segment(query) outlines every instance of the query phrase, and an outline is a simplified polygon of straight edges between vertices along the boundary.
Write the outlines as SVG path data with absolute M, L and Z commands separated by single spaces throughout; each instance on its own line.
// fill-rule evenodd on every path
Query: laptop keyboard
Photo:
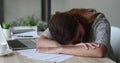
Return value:
M 35 44 L 32 40 L 28 39 L 21 39 L 23 40 L 19 40 L 19 41 L 30 48 L 35 48 Z
M 27 47 L 27 46 L 20 42 L 21 41 L 15 40 L 8 40 L 8 45 L 12 48 L 23 48 Z
M 31 49 L 35 48 L 35 44 L 32 40 L 28 39 L 22 39 L 20 40 L 9 40 L 7 41 L 9 46 L 14 50 L 27 49 Z

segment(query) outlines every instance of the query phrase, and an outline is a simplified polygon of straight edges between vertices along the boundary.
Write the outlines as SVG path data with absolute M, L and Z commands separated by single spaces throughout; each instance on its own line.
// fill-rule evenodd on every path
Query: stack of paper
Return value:
M 25 56 L 32 59 L 41 60 L 53 62 L 61 62 L 70 58 L 74 56 L 69 55 L 59 54 L 49 54 L 39 53 L 34 49 L 28 49 L 26 50 L 18 50 L 17 52 L 21 55 Z
M 17 30 L 13 31 L 12 38 L 13 39 L 20 39 L 33 38 L 39 38 L 40 37 L 35 30 L 31 30 L 29 29 L 27 30 Z

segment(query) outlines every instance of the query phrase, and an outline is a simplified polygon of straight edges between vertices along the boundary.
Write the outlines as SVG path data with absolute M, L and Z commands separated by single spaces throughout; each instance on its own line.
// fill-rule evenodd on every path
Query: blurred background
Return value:
M 20 18 L 33 15 L 36 16 L 34 17 L 44 21 L 48 21 L 51 15 L 55 13 L 57 11 L 65 11 L 69 10 L 73 8 L 91 8 L 95 9 L 100 12 L 104 13 L 107 18 L 110 22 L 112 26 L 115 26 L 120 27 L 120 20 L 119 22 L 120 18 L 120 6 L 119 8 L 120 4 L 119 5 L 120 1 L 120 0 L 0 0 L 0 22 L 5 21 L 13 21 L 19 18 Z

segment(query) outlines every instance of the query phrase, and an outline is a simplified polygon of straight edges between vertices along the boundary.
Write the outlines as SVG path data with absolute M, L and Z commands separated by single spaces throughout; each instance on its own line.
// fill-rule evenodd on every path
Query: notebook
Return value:
M 33 29 L 15 29 L 17 30 L 12 30 L 12 39 L 26 39 L 39 38 L 40 36 L 36 33 L 38 32 Z
M 0 43 L 3 42 L 8 43 L 8 46 L 14 50 L 25 49 L 31 49 L 35 48 L 35 44 L 32 40 L 28 39 L 24 39 L 16 40 L 7 40 L 4 35 L 2 29 L 1 24 L 0 27 L 0 36 L 1 34 L 0 39 Z

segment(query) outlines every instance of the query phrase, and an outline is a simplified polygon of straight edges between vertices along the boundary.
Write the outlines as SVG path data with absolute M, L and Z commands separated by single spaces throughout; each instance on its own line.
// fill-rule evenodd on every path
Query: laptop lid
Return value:
M 9 44 L 8 48 L 12 48 L 14 50 L 26 49 L 35 48 L 35 43 L 32 43 L 34 42 L 29 39 L 29 41 L 27 40 L 22 41 L 24 40 L 8 40 L 6 39 L 1 26 L 0 24 L 0 36 L 1 34 L 0 39 L 0 43 L 7 43 L 8 46 Z
M 11 40 L 12 41 L 11 43 L 10 42 L 7 42 L 7 40 L 4 34 L 1 25 L 0 25 L 0 34 L 1 36 L 0 36 L 0 43 L 7 43 L 7 45 L 9 45 L 12 48 L 13 46 L 15 48 L 14 46 L 19 46 L 19 43 L 18 42 L 16 42 L 17 43 L 17 45 L 13 43 L 12 42 L 15 42 Z M 26 46 L 24 46 L 25 48 Z M 22 45 L 20 44 L 20 45 Z M 22 44 L 23 45 L 23 44 Z M 23 47 L 23 46 L 22 46 Z

